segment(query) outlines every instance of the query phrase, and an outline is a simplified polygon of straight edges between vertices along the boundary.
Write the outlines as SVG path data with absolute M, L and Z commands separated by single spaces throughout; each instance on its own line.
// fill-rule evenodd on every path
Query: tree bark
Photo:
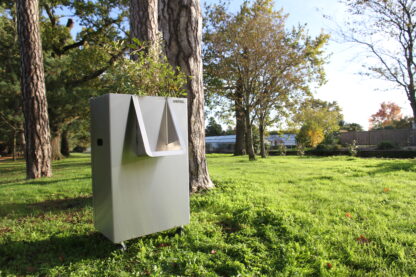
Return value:
M 66 127 L 62 133 L 61 140 L 61 154 L 65 157 L 69 157 L 70 155 L 70 148 L 69 146 L 68 131 Z
M 414 129 L 416 129 L 416 101 L 409 98 L 410 104 L 412 109 L 413 115 L 413 119 L 411 128 Z M 413 92 L 413 96 L 414 94 L 416 92 Z
M 12 153 L 13 161 L 16 161 L 16 153 L 17 141 L 16 143 L 17 139 L 17 133 L 15 130 L 13 133 L 12 149 Z
M 264 137 L 264 123 L 261 119 L 260 122 L 259 127 L 260 145 L 260 153 L 262 158 L 266 158 L 267 157 L 266 153 Z
M 54 132 L 52 135 L 51 144 L 52 152 L 51 156 L 52 160 L 60 160 L 64 157 L 61 152 L 61 144 L 62 134 L 59 130 L 58 132 Z
M 244 118 L 243 100 L 242 89 L 239 81 L 236 88 L 235 108 L 236 124 L 236 140 L 234 152 L 234 155 L 237 156 L 245 155 L 246 153 L 246 135 L 245 137 L 246 132 L 245 117 Z
M 130 0 L 130 26 L 131 38 L 136 38 L 143 42 L 145 42 L 149 44 L 145 51 L 157 53 L 157 46 L 159 42 L 158 29 L 158 0 Z
M 249 156 L 249 160 L 252 161 L 256 160 L 255 152 L 254 150 L 253 141 L 252 128 L 250 120 L 250 114 L 247 110 L 245 113 L 246 135 L 247 151 L 247 153 Z
M 189 157 L 190 191 L 194 192 L 214 187 L 214 186 L 209 176 L 205 153 L 205 135 L 204 112 L 204 100 L 202 62 L 202 54 L 201 50 L 202 38 L 202 18 L 199 0 L 159 0 L 159 24 L 165 43 L 165 50 L 168 61 L 175 68 L 180 67 L 183 72 L 188 76 L 186 87 L 188 102 L 188 123 Z
M 26 149 L 25 153 L 27 178 L 38 178 L 52 175 L 51 160 L 51 151 L 49 121 L 47 109 L 47 103 L 45 87 L 43 62 L 42 49 L 39 26 L 39 13 L 37 0 L 17 0 L 16 2 L 18 33 L 20 45 L 21 63 L 21 83 L 25 124 L 25 133 Z
M 25 151 L 25 147 L 26 145 L 25 140 L 25 136 L 23 123 L 22 122 L 21 129 L 19 131 L 19 154 L 20 156 L 24 155 Z

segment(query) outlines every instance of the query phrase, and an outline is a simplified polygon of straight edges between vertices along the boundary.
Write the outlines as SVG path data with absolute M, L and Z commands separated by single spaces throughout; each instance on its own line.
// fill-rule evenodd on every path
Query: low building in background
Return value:
M 234 147 L 236 140 L 236 135 L 228 135 L 224 136 L 210 136 L 205 138 L 206 144 L 206 152 L 209 153 L 234 153 Z
M 296 139 L 296 135 L 294 134 L 283 134 L 281 135 L 270 135 L 266 140 L 270 142 L 270 146 L 273 148 L 275 148 L 282 144 L 286 146 L 288 148 L 295 148 L 297 144 Z
M 209 136 L 205 138 L 206 144 L 206 153 L 234 153 L 234 148 L 236 140 L 236 135 L 228 135 L 224 136 Z M 272 148 L 277 148 L 280 144 L 284 144 L 288 148 L 292 148 L 296 146 L 296 134 L 284 134 L 282 135 L 271 135 L 266 139 L 266 143 Z

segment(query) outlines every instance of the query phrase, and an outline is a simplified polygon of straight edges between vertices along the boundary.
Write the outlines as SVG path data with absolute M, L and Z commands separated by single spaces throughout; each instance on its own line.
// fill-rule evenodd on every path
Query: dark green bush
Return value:
M 322 151 L 327 151 L 340 150 L 342 148 L 341 145 L 337 144 L 330 144 L 322 143 L 318 145 L 315 150 Z
M 393 143 L 389 141 L 383 141 L 377 145 L 377 149 L 380 150 L 388 150 L 395 149 L 397 146 Z
M 404 158 L 402 159 L 416 158 L 416 151 L 408 150 L 357 150 L 357 157 L 363 157 L 368 158 L 372 157 L 377 158 Z M 306 150 L 305 153 L 306 156 L 338 156 L 343 155 L 347 156 L 351 153 L 347 150 L 319 150 L 316 149 L 312 150 Z M 297 155 L 297 151 L 293 150 L 286 151 L 287 156 Z M 278 151 L 271 151 L 268 155 L 274 156 L 279 155 Z

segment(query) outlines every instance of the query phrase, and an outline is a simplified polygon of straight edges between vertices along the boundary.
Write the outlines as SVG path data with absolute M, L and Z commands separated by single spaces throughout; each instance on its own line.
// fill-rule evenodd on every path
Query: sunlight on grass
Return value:
M 88 155 L 77 154 L 70 158 L 54 163 L 54 177 L 40 180 L 24 180 L 24 162 L 0 162 L 0 275 L 20 275 L 127 276 L 178 276 L 262 276 L 314 275 L 333 276 L 369 275 L 374 276 L 416 276 L 416 161 L 410 160 L 366 159 L 343 157 L 274 157 L 249 163 L 246 158 L 214 154 L 208 156 L 210 173 L 217 187 L 213 191 L 191 196 L 191 223 L 182 235 L 172 230 L 128 241 L 128 251 L 123 252 L 94 230 L 92 222 L 92 207 L 90 169 L 90 159 Z

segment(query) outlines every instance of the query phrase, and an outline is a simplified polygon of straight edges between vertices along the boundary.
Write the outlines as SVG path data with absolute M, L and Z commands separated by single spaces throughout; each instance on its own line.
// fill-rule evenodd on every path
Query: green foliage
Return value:
M 145 55 L 140 42 L 135 42 L 133 51 L 125 44 L 127 32 L 124 27 L 127 18 L 126 1 L 105 0 L 101 1 L 54 1 L 46 0 L 40 2 L 41 16 L 40 20 L 49 116 L 52 136 L 59 137 L 63 130 L 68 130 L 70 135 L 71 148 L 77 145 L 84 146 L 88 140 L 89 130 L 87 119 L 89 118 L 89 99 L 106 93 L 128 93 L 142 95 L 183 96 L 183 87 L 187 78 L 181 73 L 176 71 L 162 58 L 155 58 Z M 0 6 L 0 129 L 0 141 L 10 140 L 15 133 L 15 129 L 21 130 L 23 120 L 21 111 L 20 94 L 20 80 L 19 52 L 17 43 L 13 4 L 10 0 L 6 2 L 7 6 Z M 74 35 L 70 21 L 80 26 L 80 31 Z M 128 59 L 129 53 L 138 57 L 137 62 Z M 72 18 L 64 18 L 62 10 Z
M 21 107 L 20 86 L 20 56 L 17 45 L 17 40 L 15 36 L 16 32 L 16 25 L 10 18 L 9 14 L 1 4 L 0 7 L 0 142 L 4 142 L 11 145 L 11 141 L 16 137 L 16 134 L 23 132 L 23 115 Z
M 148 55 L 143 49 L 143 44 L 136 40 L 134 44 L 128 45 L 131 51 L 129 56 L 134 56 L 135 60 L 125 57 L 119 58 L 109 70 L 105 74 L 102 79 L 103 91 L 109 93 L 118 93 L 142 95 L 178 97 L 184 97 L 186 94 L 184 87 L 187 81 L 186 75 L 179 70 L 175 70 L 167 61 L 166 57 L 161 53 L 157 53 L 159 57 L 152 55 Z M 124 46 L 121 42 L 116 48 L 120 49 Z
M 393 143 L 389 141 L 383 141 L 381 142 L 377 145 L 377 149 L 380 150 L 389 150 L 397 148 L 397 147 L 398 146 Z
M 301 105 L 299 112 L 295 116 L 294 121 L 301 126 L 300 130 L 297 136 L 297 140 L 307 146 L 315 147 L 323 141 L 324 141 L 325 137 L 332 136 L 334 132 L 338 131 L 340 127 L 339 124 L 343 117 L 341 111 L 341 109 L 336 102 L 328 102 L 317 99 L 309 99 Z
M 209 120 L 208 124 L 205 130 L 205 135 L 208 136 L 219 136 L 224 134 L 224 131 L 222 130 L 222 126 L 216 122 L 214 117 L 210 117 Z
M 312 147 L 316 147 L 319 144 L 324 140 L 324 132 L 323 127 L 319 126 L 317 122 L 306 122 L 301 128 L 299 132 L 296 137 L 296 140 L 304 145 Z
M 349 131 L 362 131 L 364 130 L 362 126 L 360 124 L 356 123 L 347 123 L 343 120 L 341 120 L 339 124 L 340 126 L 340 130 Z
M 384 126 L 379 125 L 371 129 L 374 129 L 372 130 L 391 129 L 407 129 L 412 128 L 412 125 L 414 121 L 413 117 L 410 117 L 406 116 L 398 120 L 393 120 L 388 124 L 387 124 Z
M 40 2 L 41 17 L 40 22 L 45 74 L 49 119 L 52 136 L 59 136 L 65 128 L 77 133 L 77 128 L 70 128 L 71 124 L 75 124 L 79 120 L 84 120 L 88 118 L 89 107 L 88 102 L 90 98 L 102 94 L 101 83 L 98 78 L 105 72 L 122 53 L 116 52 L 113 46 L 115 42 L 123 40 L 122 22 L 127 16 L 120 1 L 106 0 L 97 2 L 85 1 L 54 1 L 46 0 Z M 16 36 L 14 4 L 12 1 L 7 1 L 0 8 L 0 90 L 1 94 L 0 103 L 0 110 L 7 115 L 8 119 L 0 118 L 0 125 L 7 123 L 10 134 L 10 123 L 22 129 L 23 122 L 20 99 L 20 59 Z M 71 15 L 71 20 L 81 26 L 82 30 L 73 36 L 71 34 L 72 26 L 63 22 L 62 10 Z M 8 134 L 1 129 L 2 136 Z
M 280 123 L 284 121 L 285 117 L 294 112 L 298 103 L 306 96 L 311 95 L 311 87 L 318 86 L 325 82 L 324 64 L 326 60 L 324 48 L 330 36 L 322 34 L 311 38 L 305 26 L 298 26 L 291 29 L 286 27 L 287 14 L 282 10 L 275 11 L 271 0 L 257 0 L 255 1 L 244 1 L 237 13 L 232 13 L 223 2 L 206 7 L 206 19 L 204 31 L 204 51 L 205 81 L 208 93 L 206 98 L 211 108 L 217 109 L 220 105 L 228 116 L 229 106 L 237 107 L 242 113 L 250 117 L 249 126 L 258 123 L 258 127 L 265 130 L 274 123 Z
M 181 235 L 171 230 L 127 241 L 128 250 L 124 252 L 93 229 L 92 212 L 90 156 L 78 154 L 71 158 L 54 163 L 54 177 L 35 181 L 25 180 L 23 162 L 0 162 L 0 193 L 0 275 L 69 276 L 249 276 L 413 276 L 416 272 L 415 250 L 416 236 L 413 230 L 416 219 L 416 206 L 414 202 L 416 195 L 416 163 L 412 160 L 362 159 L 347 157 L 309 158 L 289 157 L 273 157 L 253 163 L 244 158 L 227 155 L 207 155 L 211 175 L 217 187 L 209 192 L 191 196 L 191 222 Z

